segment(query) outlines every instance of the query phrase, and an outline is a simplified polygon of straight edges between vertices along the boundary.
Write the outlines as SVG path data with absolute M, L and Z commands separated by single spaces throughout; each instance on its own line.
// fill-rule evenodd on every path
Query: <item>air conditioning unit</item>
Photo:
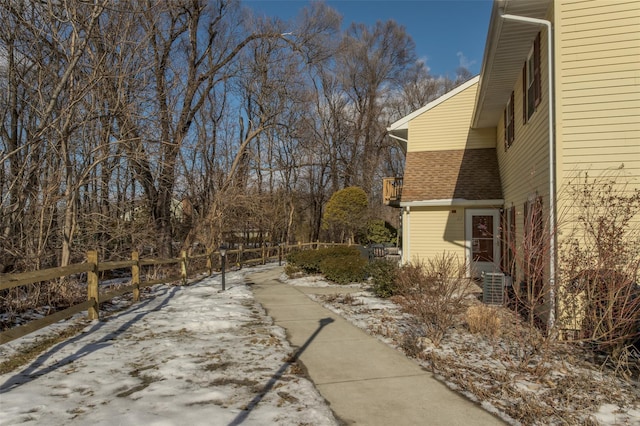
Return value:
M 483 275 L 483 303 L 494 305 L 501 305 L 504 303 L 506 278 L 503 273 L 495 272 L 485 272 Z

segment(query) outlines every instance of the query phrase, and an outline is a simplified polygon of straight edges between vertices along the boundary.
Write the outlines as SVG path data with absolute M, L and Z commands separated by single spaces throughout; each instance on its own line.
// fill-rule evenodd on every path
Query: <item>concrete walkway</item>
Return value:
M 318 293 L 358 291 L 354 289 L 302 287 L 289 286 L 277 280 L 282 272 L 281 267 L 273 270 L 252 274 L 247 278 L 252 284 L 256 300 L 261 303 L 277 324 L 285 329 L 293 346 L 299 348 L 299 357 L 319 391 L 328 402 L 337 416 L 347 425 L 497 425 L 503 423 L 477 405 L 449 389 L 416 363 L 307 297 L 308 293 Z

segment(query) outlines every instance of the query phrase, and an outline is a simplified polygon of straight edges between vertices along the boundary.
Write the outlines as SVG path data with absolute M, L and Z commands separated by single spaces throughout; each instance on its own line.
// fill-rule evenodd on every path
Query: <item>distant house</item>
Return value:
M 171 219 L 181 223 L 189 220 L 193 215 L 194 211 L 192 203 L 186 198 L 179 200 L 172 197 L 170 208 Z M 150 216 L 147 205 L 139 201 L 139 205 L 121 215 L 121 219 L 127 222 L 136 221 L 134 220 L 142 219 L 146 220 Z
M 387 132 L 405 148 L 406 161 L 404 177 L 384 179 L 384 203 L 402 209 L 402 262 L 428 258 L 443 251 L 453 252 L 470 264 L 469 274 L 478 276 L 481 271 L 502 271 L 516 279 L 525 272 L 513 269 L 511 261 L 525 237 L 539 238 L 542 224 L 555 221 L 564 201 L 558 195 L 572 178 L 585 171 L 593 175 L 617 169 L 632 186 L 640 187 L 640 2 L 608 0 L 494 0 L 481 74 L 429 104 L 390 125 Z M 547 277 L 554 266 L 552 258 L 546 268 Z

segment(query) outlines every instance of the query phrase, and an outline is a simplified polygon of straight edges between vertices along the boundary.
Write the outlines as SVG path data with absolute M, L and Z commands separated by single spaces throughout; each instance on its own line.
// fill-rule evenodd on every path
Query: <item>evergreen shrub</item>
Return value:
M 290 253 L 287 257 L 287 261 L 290 266 L 296 267 L 308 274 L 320 273 L 320 263 L 322 259 L 317 250 L 303 250 Z
M 379 297 L 386 298 L 394 295 L 396 290 L 395 281 L 399 268 L 397 262 L 386 260 L 377 260 L 367 265 L 367 273 L 370 277 L 372 281 L 374 294 Z
M 294 251 L 287 256 L 287 261 L 292 271 L 300 270 L 308 274 L 322 273 L 328 279 L 336 282 L 342 284 L 362 281 L 365 274 L 366 259 L 362 258 L 358 249 L 352 246 L 338 246 L 314 250 Z
M 355 282 L 361 282 L 364 278 L 367 261 L 359 255 L 359 254 L 356 250 L 356 254 L 342 257 L 328 257 L 321 262 L 321 266 L 322 274 L 328 279 L 339 284 L 347 284 Z

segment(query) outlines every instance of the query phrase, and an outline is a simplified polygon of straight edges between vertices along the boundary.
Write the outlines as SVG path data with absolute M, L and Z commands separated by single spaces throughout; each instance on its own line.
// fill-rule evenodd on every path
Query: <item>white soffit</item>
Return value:
M 545 29 L 538 26 L 526 23 L 502 20 L 501 14 L 508 14 L 543 19 L 547 18 L 547 13 L 552 2 L 551 0 L 495 0 L 493 5 L 483 60 L 472 125 L 473 128 L 482 128 L 495 127 L 503 113 L 506 103 L 515 87 L 516 82 L 521 73 L 527 56 L 537 33 Z

